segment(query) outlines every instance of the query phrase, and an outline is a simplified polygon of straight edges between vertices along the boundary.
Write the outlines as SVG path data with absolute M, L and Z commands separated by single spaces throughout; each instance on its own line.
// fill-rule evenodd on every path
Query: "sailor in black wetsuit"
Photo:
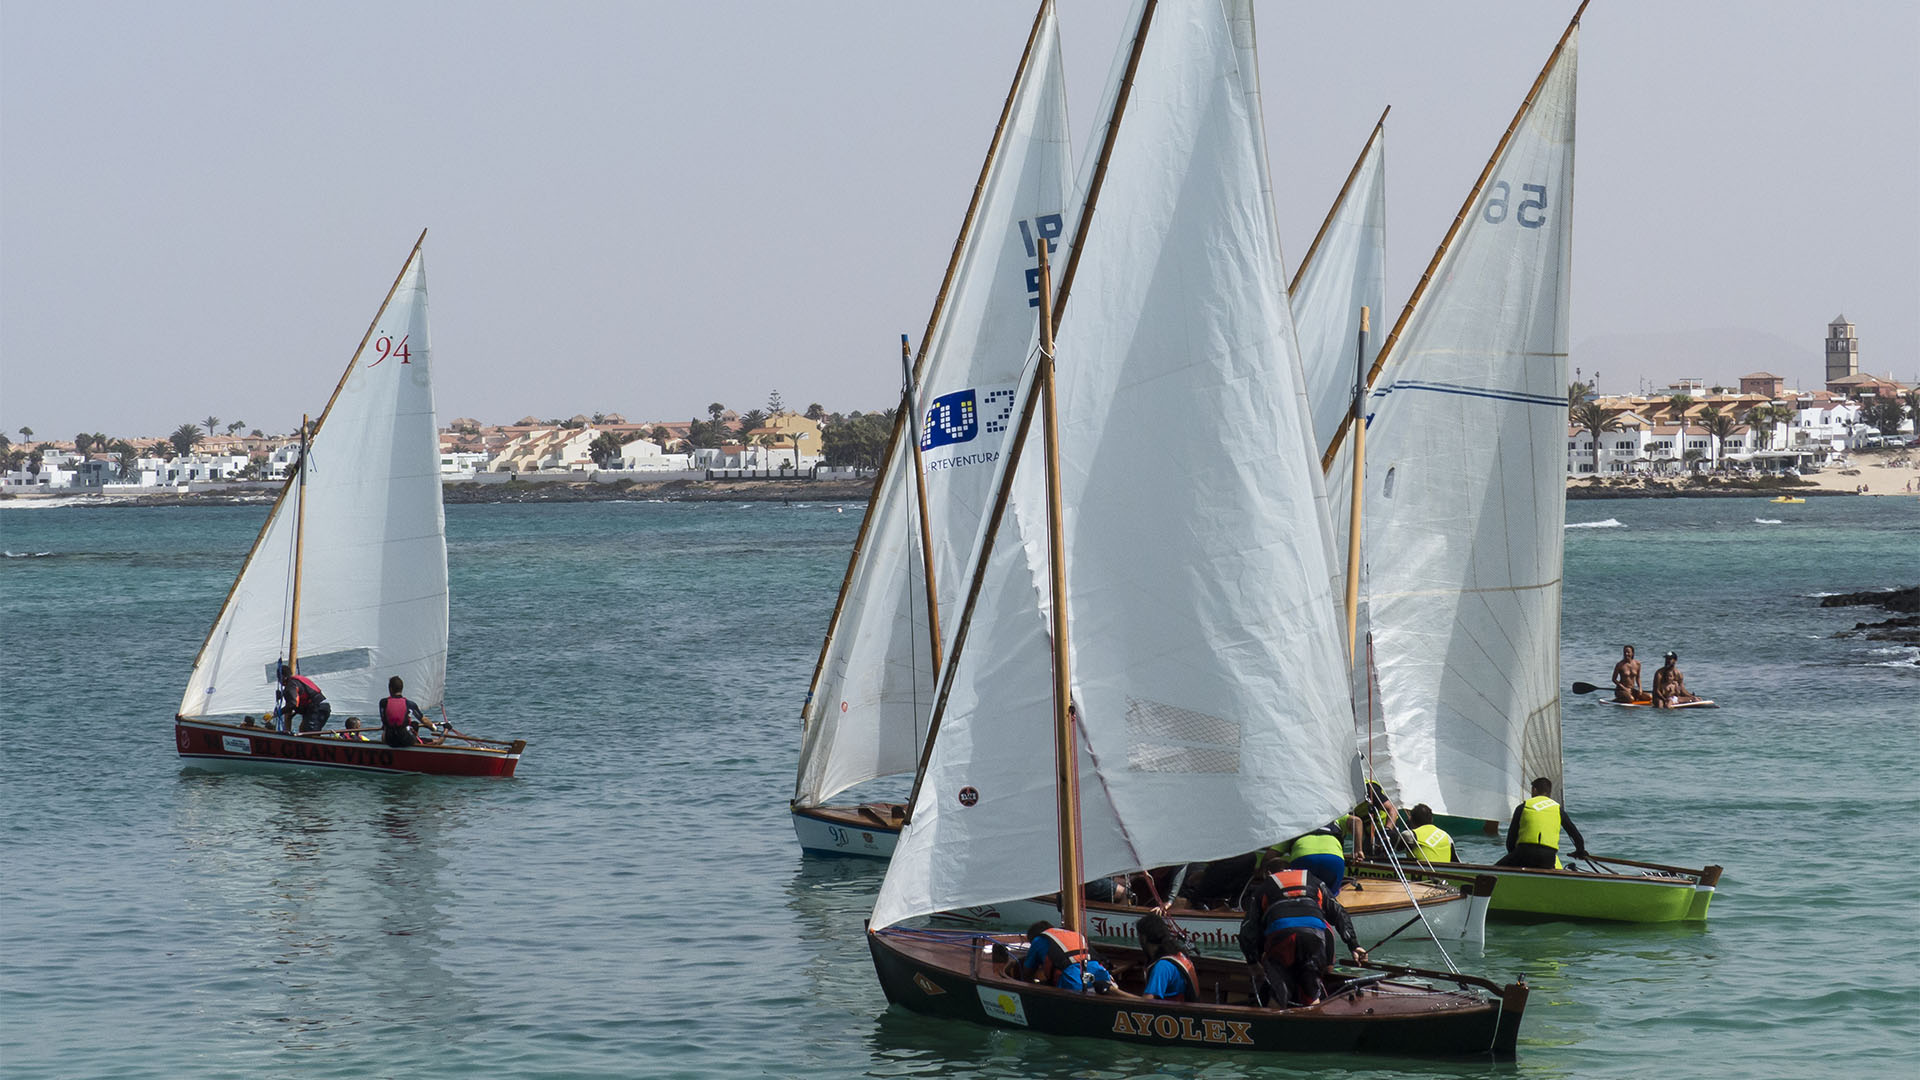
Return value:
M 1258 970 L 1268 988 L 1268 1003 L 1280 1008 L 1318 1003 L 1325 994 L 1324 976 L 1334 960 L 1333 932 L 1337 932 L 1358 962 L 1367 957 L 1347 915 L 1320 879 L 1304 870 L 1289 869 L 1260 875 L 1249 887 L 1239 939 L 1243 954 Z

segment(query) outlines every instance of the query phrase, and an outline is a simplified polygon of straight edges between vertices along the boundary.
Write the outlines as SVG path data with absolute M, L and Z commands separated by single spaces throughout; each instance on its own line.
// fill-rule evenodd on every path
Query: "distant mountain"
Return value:
M 1740 375 L 1764 371 L 1783 377 L 1789 389 L 1824 389 L 1824 346 L 1817 336 L 1801 344 L 1761 331 L 1735 328 L 1686 330 L 1662 333 L 1607 334 L 1577 342 L 1570 353 L 1569 367 L 1581 369 L 1583 379 L 1591 382 L 1598 371 L 1601 393 L 1630 394 L 1646 389 L 1661 389 L 1682 378 L 1698 378 L 1708 385 L 1737 386 Z

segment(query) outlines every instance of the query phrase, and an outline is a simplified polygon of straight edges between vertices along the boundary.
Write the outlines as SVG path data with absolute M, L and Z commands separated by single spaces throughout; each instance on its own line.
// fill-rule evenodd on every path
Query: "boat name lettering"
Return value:
M 277 757 L 367 767 L 367 766 L 393 768 L 394 756 L 391 749 L 382 749 L 343 746 L 298 740 L 279 740 L 270 745 L 273 753 Z
M 1101 914 L 1089 913 L 1089 923 L 1092 934 L 1096 937 L 1125 940 L 1131 940 L 1135 935 L 1134 924 L 1126 919 L 1112 918 Z M 1183 927 L 1189 941 L 1208 945 L 1221 946 L 1237 943 L 1237 932 L 1231 932 L 1216 923 L 1206 922 L 1196 927 L 1189 923 Z
M 1138 1012 L 1117 1011 L 1111 1030 L 1115 1033 L 1139 1037 L 1150 1036 L 1179 1041 L 1246 1046 L 1254 1045 L 1250 1035 L 1251 1023 Z

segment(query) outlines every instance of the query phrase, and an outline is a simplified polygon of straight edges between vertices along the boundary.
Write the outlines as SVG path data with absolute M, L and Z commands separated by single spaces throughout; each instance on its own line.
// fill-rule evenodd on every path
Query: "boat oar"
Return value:
M 1603 689 L 1603 687 L 1581 681 L 1577 681 L 1571 684 L 1571 689 L 1574 694 L 1581 695 L 1588 694 Z

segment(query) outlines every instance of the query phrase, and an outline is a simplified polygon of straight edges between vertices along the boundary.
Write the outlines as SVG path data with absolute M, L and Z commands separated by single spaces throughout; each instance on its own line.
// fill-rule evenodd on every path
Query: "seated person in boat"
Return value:
M 1677 655 L 1670 651 L 1664 657 L 1665 663 L 1656 673 L 1653 680 L 1654 705 L 1659 708 L 1670 708 L 1680 704 L 1689 703 L 1700 700 L 1697 696 L 1689 694 L 1684 683 L 1684 678 L 1677 666 Z
M 382 723 L 382 738 L 389 747 L 401 748 L 419 745 L 418 728 L 424 721 L 431 730 L 431 722 L 427 721 L 419 706 L 402 695 L 404 684 L 400 676 L 391 676 L 388 683 L 389 695 L 379 701 L 378 710 Z
M 1397 809 L 1378 782 L 1368 780 L 1365 785 L 1366 797 L 1339 821 L 1342 830 L 1352 841 L 1356 858 L 1367 859 L 1384 858 L 1385 848 L 1399 821 Z
M 1303 870 L 1289 869 L 1261 874 L 1250 889 L 1238 938 L 1244 957 L 1257 969 L 1256 986 L 1264 982 L 1263 1001 L 1278 1008 L 1317 1004 L 1325 994 L 1325 977 L 1334 960 L 1333 936 L 1336 931 L 1357 961 L 1365 961 L 1366 951 L 1360 947 L 1352 923 L 1334 896 L 1313 874 Z
M 1197 1001 L 1198 997 L 1198 980 L 1193 964 L 1163 917 L 1157 912 L 1150 912 L 1136 923 L 1136 932 L 1143 949 L 1150 961 L 1143 996 L 1163 1000 Z
M 1632 703 L 1644 700 L 1641 688 L 1641 667 L 1635 656 L 1635 651 L 1633 645 L 1624 645 L 1622 658 L 1614 667 L 1612 675 L 1612 683 L 1614 690 L 1614 701 Z
M 348 741 L 370 741 L 363 732 L 358 717 L 349 716 L 344 723 L 344 729 L 341 734 L 341 739 Z
M 1531 797 L 1516 807 L 1506 837 L 1507 854 L 1495 865 L 1543 869 L 1561 868 L 1557 849 L 1563 827 L 1575 844 L 1574 856 L 1578 858 L 1588 858 L 1581 834 L 1559 804 L 1551 798 L 1552 784 L 1550 779 L 1542 777 L 1531 782 Z
M 279 702 L 275 713 L 280 731 L 290 731 L 292 716 L 300 716 L 299 731 L 304 734 L 323 730 L 330 717 L 331 707 L 317 685 L 309 678 L 295 674 L 284 661 L 279 668 L 280 681 Z
M 1028 928 L 1029 947 L 1023 957 L 1008 962 L 1004 972 L 1008 977 L 1040 983 L 1078 992 L 1108 993 L 1114 989 L 1113 977 L 1107 968 L 1092 957 L 1085 937 L 1072 931 L 1055 927 L 1043 920 Z
M 1452 836 L 1433 824 L 1433 812 L 1427 804 L 1419 803 L 1409 812 L 1409 820 L 1412 825 L 1412 853 L 1424 863 L 1458 862 Z

